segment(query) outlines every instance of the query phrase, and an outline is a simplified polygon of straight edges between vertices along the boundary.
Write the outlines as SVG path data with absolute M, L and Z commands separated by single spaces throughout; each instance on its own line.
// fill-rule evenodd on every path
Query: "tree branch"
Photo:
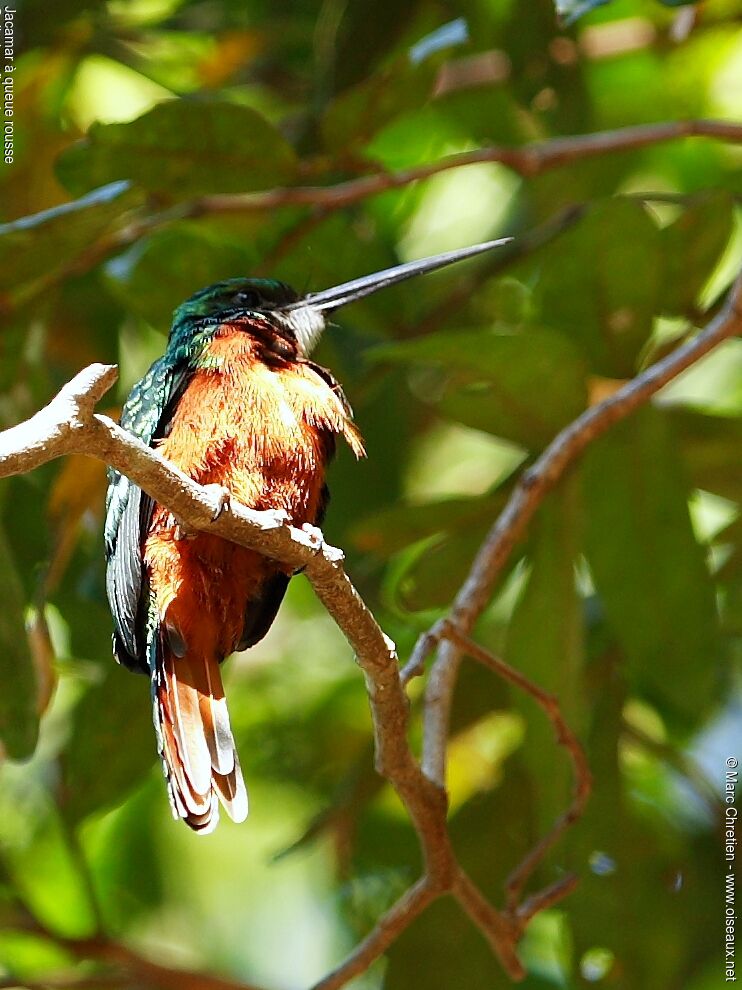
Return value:
M 130 984 L 139 987 L 143 985 L 163 990 L 261 990 L 255 985 L 218 977 L 205 973 L 168 967 L 144 958 L 124 945 L 103 937 L 97 937 L 93 939 L 74 941 L 59 941 L 66 948 L 71 948 L 80 959 L 93 959 L 128 975 Z
M 53 980 L 47 978 L 28 984 L 18 980 L 11 986 L 36 987 L 78 987 L 111 985 L 154 988 L 154 990 L 262 990 L 255 985 L 222 978 L 199 972 L 162 965 L 145 958 L 123 944 L 99 933 L 87 938 L 71 938 L 57 934 L 22 907 L 14 928 L 47 939 L 81 961 L 94 961 L 104 967 L 103 973 L 98 973 L 88 981 L 89 974 L 87 970 L 75 978 Z M 0 990 L 5 984 L 0 983 Z
M 590 408 L 560 432 L 532 466 L 522 474 L 505 508 L 489 531 L 455 600 L 448 619 L 459 634 L 468 636 L 490 598 L 494 584 L 502 572 L 514 547 L 547 494 L 551 491 L 592 442 L 644 404 L 665 385 L 698 361 L 723 341 L 742 330 L 742 277 L 740 273 L 724 306 L 717 315 L 701 332 L 626 384 L 604 401 Z M 445 776 L 445 758 L 452 696 L 462 651 L 453 641 L 443 639 L 426 686 L 426 705 L 423 772 L 443 787 Z M 417 648 L 414 652 L 416 662 L 422 650 Z
M 726 121 L 704 120 L 689 120 L 640 125 L 589 134 L 548 139 L 519 147 L 491 146 L 446 156 L 434 162 L 395 172 L 381 172 L 342 182 L 332 186 L 308 186 L 288 187 L 247 194 L 205 196 L 193 202 L 191 217 L 207 214 L 268 210 L 286 206 L 310 206 L 333 210 L 347 207 L 372 196 L 429 178 L 442 172 L 474 164 L 498 162 L 527 179 L 574 162 L 620 151 L 630 151 L 690 136 L 708 137 L 733 143 L 742 142 L 742 125 Z

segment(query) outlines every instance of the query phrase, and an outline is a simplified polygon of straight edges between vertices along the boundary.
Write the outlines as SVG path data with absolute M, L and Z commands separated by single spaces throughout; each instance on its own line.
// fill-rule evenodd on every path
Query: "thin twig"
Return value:
M 571 893 L 579 883 L 578 877 L 573 874 L 569 874 L 538 892 L 530 896 L 519 905 L 516 912 L 518 918 L 523 926 L 536 914 L 558 903 Z
M 432 884 L 428 878 L 423 877 L 410 887 L 378 921 L 371 932 L 361 941 L 341 964 L 312 987 L 312 990 L 337 990 L 355 976 L 366 971 L 386 950 L 396 939 L 423 911 L 427 906 L 443 892 Z
M 455 626 L 447 626 L 444 634 L 462 651 L 533 698 L 549 719 L 554 729 L 557 743 L 566 749 L 572 762 L 574 774 L 573 798 L 569 807 L 556 821 L 548 833 L 533 847 L 522 861 L 510 874 L 506 882 L 506 902 L 509 912 L 516 910 L 523 888 L 548 851 L 568 828 L 575 824 L 583 814 L 592 789 L 592 776 L 583 747 L 564 719 L 557 698 L 541 688 L 519 671 L 456 630 Z
M 446 635 L 448 624 L 445 619 L 436 623 L 429 629 L 419 636 L 407 662 L 401 672 L 401 681 L 406 685 L 414 678 L 422 675 L 428 658 L 436 647 Z

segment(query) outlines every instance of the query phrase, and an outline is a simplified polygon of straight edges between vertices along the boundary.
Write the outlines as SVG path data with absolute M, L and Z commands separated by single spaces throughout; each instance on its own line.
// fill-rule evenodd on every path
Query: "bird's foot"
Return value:
M 223 512 L 229 508 L 231 499 L 231 492 L 225 487 L 219 484 L 209 484 L 204 486 L 208 494 L 213 509 L 211 518 L 212 522 L 216 521 L 221 516 Z

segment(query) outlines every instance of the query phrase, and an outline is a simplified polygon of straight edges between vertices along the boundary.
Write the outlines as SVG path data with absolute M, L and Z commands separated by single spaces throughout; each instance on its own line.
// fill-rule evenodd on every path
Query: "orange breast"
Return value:
M 312 518 L 323 479 L 327 429 L 316 420 L 315 407 L 327 399 L 334 404 L 335 395 L 318 377 L 311 392 L 306 389 L 306 379 L 289 365 L 271 368 L 256 358 L 254 341 L 244 332 L 231 332 L 215 338 L 207 351 L 208 368 L 197 371 L 177 407 L 168 437 L 160 443 L 160 452 L 202 484 L 219 483 L 230 489 L 239 500 L 256 509 L 283 508 L 297 523 Z
M 332 389 L 317 375 L 299 365 L 268 366 L 257 358 L 254 341 L 244 332 L 226 330 L 212 341 L 207 354 L 207 367 L 196 372 L 177 406 L 168 436 L 159 443 L 160 452 L 201 484 L 222 484 L 242 503 L 257 509 L 283 509 L 295 524 L 315 521 L 323 484 L 329 434 L 340 431 L 334 419 L 343 411 Z M 281 566 L 255 553 L 205 533 L 182 539 L 173 518 L 163 507 L 156 505 L 144 552 L 161 619 L 174 626 L 190 645 L 220 658 L 232 651 L 240 638 L 246 602 L 260 593 L 260 585 Z

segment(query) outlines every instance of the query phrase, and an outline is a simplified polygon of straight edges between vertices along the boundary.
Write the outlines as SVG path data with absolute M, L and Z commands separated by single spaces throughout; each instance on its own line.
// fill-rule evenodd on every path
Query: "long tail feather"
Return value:
M 174 816 L 185 821 L 195 832 L 206 833 L 214 829 L 219 820 L 218 797 L 233 821 L 243 822 L 248 812 L 247 795 L 231 729 L 217 658 L 197 655 L 195 651 L 186 649 L 180 657 L 170 648 L 169 637 L 162 635 L 159 622 L 151 615 L 153 619 L 148 653 L 152 675 L 153 712 L 159 747 Z

